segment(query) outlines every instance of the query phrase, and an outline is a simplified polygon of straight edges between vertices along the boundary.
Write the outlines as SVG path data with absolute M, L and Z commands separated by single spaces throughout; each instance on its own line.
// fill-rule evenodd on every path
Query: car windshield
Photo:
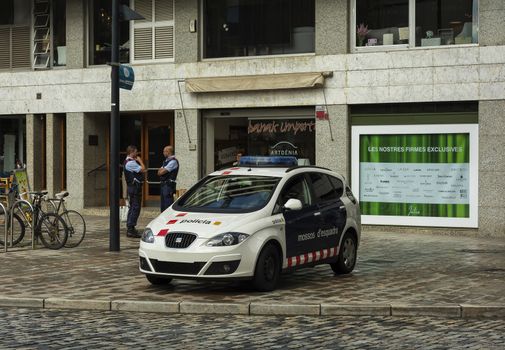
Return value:
M 280 179 L 281 178 L 266 176 L 259 176 L 230 175 L 226 176 L 219 176 L 209 177 L 194 188 L 176 204 L 177 210 L 183 210 L 188 211 L 192 210 L 216 212 L 248 212 L 260 209 L 266 205 L 271 197 Z

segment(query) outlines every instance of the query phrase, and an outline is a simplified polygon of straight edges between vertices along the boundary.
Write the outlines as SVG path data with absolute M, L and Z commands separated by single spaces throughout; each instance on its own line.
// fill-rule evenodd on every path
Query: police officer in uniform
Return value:
M 160 178 L 160 186 L 161 212 L 165 211 L 169 207 L 174 203 L 173 196 L 176 190 L 176 181 L 179 169 L 179 161 L 175 158 L 172 146 L 166 146 L 163 150 L 163 154 L 166 158 L 162 165 L 158 171 L 158 175 Z
M 142 160 L 138 155 L 138 151 L 136 146 L 131 145 L 127 147 L 127 156 L 124 162 L 124 174 L 127 185 L 127 192 L 129 199 L 129 208 L 127 216 L 127 237 L 136 238 L 140 238 L 141 234 L 135 228 L 141 209 L 142 187 L 144 180 L 144 173 L 146 172 L 146 168 Z

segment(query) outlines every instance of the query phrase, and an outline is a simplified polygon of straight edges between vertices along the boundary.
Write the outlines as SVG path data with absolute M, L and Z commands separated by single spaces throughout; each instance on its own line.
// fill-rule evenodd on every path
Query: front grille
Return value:
M 161 273 L 174 274 L 197 275 L 202 268 L 205 264 L 205 262 L 184 263 L 174 262 L 161 261 L 154 259 L 150 259 L 150 261 L 153 266 L 155 272 Z
M 196 239 L 196 235 L 192 233 L 182 232 L 170 232 L 166 235 L 165 239 L 166 247 L 171 248 L 186 248 L 190 246 L 195 240 Z

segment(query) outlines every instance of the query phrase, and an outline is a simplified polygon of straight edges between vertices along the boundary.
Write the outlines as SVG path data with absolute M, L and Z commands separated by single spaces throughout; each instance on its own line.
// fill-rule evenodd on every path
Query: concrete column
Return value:
M 180 163 L 180 168 L 177 182 L 177 189 L 189 189 L 193 184 L 197 182 L 199 178 L 200 160 L 200 147 L 199 143 L 200 125 L 199 111 L 195 109 L 185 110 L 186 117 L 185 119 L 181 110 L 175 110 L 175 130 L 174 134 L 175 142 L 175 153 Z M 189 140 L 185 120 L 186 119 L 189 133 Z
M 316 120 L 316 165 L 328 168 L 337 172 L 346 177 L 348 181 L 350 178 L 350 132 L 349 113 L 347 105 L 328 105 L 329 120 Z
M 67 185 L 67 189 L 70 194 L 67 201 L 67 207 L 74 209 L 81 209 L 84 207 L 85 175 L 84 167 L 85 121 L 85 113 L 67 113 L 66 132 L 66 140 Z
M 50 195 L 61 191 L 61 155 L 62 151 L 61 146 L 61 142 L 60 117 L 53 114 L 47 114 L 46 118 L 46 187 Z
M 86 45 L 85 41 L 87 36 L 86 33 L 86 25 L 85 21 L 86 15 L 86 5 L 87 1 L 77 0 L 67 0 L 66 7 L 66 68 L 81 68 L 85 67 L 86 61 L 85 59 L 86 55 L 85 49 Z
M 480 101 L 479 104 L 479 231 L 481 235 L 486 235 L 499 236 L 505 239 L 505 203 L 503 199 L 505 196 L 505 151 L 505 116 L 503 112 L 505 109 L 505 100 L 497 101 Z
M 107 138 L 109 117 L 105 114 L 67 113 L 67 187 L 70 194 L 68 202 L 68 206 L 74 209 L 81 209 L 85 207 L 105 206 L 107 193 L 107 172 L 105 167 L 107 159 Z M 98 145 L 90 145 L 89 138 L 90 135 L 97 136 Z
M 317 55 L 325 55 L 344 54 L 348 52 L 348 31 L 349 25 L 348 4 L 348 0 L 315 0 L 315 51 Z
M 482 46 L 486 46 L 505 45 L 505 32 L 503 29 L 505 26 L 505 1 L 501 0 L 481 0 L 479 3 L 479 44 Z
M 42 190 L 44 181 L 43 176 L 43 156 L 44 148 L 42 147 L 43 137 L 42 131 L 45 123 L 44 118 L 40 115 L 28 114 L 26 117 L 26 160 L 27 172 L 31 190 Z
M 175 48 L 175 62 L 178 63 L 197 62 L 199 58 L 198 41 L 200 28 L 199 23 L 198 0 L 175 0 L 175 21 L 174 25 L 175 35 L 174 34 L 175 42 L 174 44 Z M 197 20 L 197 32 L 191 33 L 189 29 L 191 19 L 192 20 Z

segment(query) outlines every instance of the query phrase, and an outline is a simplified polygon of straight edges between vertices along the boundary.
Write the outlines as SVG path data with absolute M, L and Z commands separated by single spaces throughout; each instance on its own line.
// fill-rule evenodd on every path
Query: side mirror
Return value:
M 297 199 L 291 198 L 284 204 L 283 209 L 288 210 L 301 210 L 303 206 L 301 201 Z

